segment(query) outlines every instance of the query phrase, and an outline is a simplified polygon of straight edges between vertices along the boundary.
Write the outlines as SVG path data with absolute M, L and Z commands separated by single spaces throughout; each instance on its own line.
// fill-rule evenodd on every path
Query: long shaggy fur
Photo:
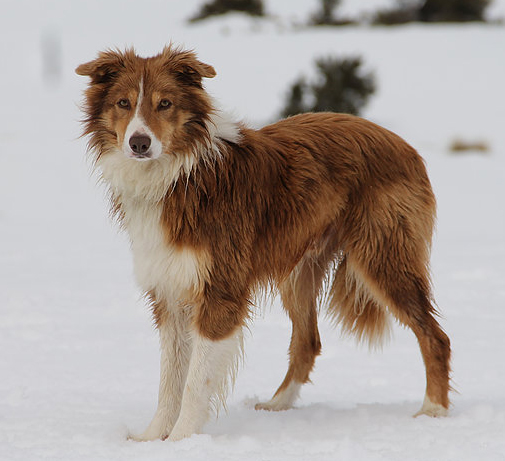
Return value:
M 156 324 L 161 332 L 172 314 L 183 311 L 188 313 L 187 339 L 194 352 L 185 351 L 179 379 L 198 387 L 200 395 L 180 383 L 163 389 L 178 389 L 168 400 L 180 402 L 171 408 L 179 417 L 167 417 L 169 404 L 160 400 L 154 421 L 140 440 L 167 436 L 174 441 L 200 429 L 202 423 L 190 424 L 191 414 L 208 411 L 200 396 L 219 394 L 240 350 L 240 332 L 248 319 L 255 288 L 269 286 L 277 288 L 293 325 L 288 374 L 271 401 L 257 407 L 278 410 L 289 407 L 308 378 L 321 347 L 317 325 L 318 302 L 326 305 L 329 315 L 346 331 L 373 344 L 387 335 L 390 314 L 412 329 L 418 338 L 426 367 L 427 389 L 422 414 L 443 415 L 448 407 L 450 345 L 435 318 L 429 275 L 429 254 L 435 216 L 435 201 L 422 159 L 413 148 L 395 134 L 368 121 L 350 115 L 327 113 L 298 115 L 255 131 L 220 114 L 203 88 L 202 79 L 215 76 L 214 68 L 199 61 L 193 53 L 169 47 L 153 58 L 141 58 L 131 50 L 102 52 L 95 60 L 78 67 L 77 73 L 92 78 L 85 97 L 84 132 L 103 180 L 109 185 L 114 211 L 131 237 L 137 278 L 142 289 L 148 294 Z M 216 364 L 217 370 L 208 369 L 205 376 L 192 362 Z M 148 137 L 148 144 L 142 153 L 136 145 Z M 162 365 L 163 380 L 171 373 Z M 172 350 L 167 343 L 162 350 Z

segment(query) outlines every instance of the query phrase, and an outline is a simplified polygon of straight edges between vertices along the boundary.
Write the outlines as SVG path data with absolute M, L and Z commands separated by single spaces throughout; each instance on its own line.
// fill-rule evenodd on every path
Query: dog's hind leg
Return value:
M 321 346 L 317 323 L 317 299 L 324 276 L 326 266 L 321 259 L 306 255 L 295 268 L 287 279 L 279 287 L 283 305 L 292 322 L 292 335 L 289 350 L 289 366 L 286 376 L 270 401 L 257 404 L 255 408 L 265 410 L 285 410 L 292 407 L 299 394 L 301 386 L 308 381 L 317 356 L 320 352 Z
M 379 211 L 371 210 L 360 216 L 367 216 L 368 220 L 362 219 L 359 226 L 355 226 L 356 231 L 346 248 L 348 263 L 353 276 L 373 299 L 380 305 L 385 306 L 404 325 L 412 329 L 418 340 L 426 370 L 426 392 L 423 406 L 418 414 L 426 414 L 432 416 L 443 416 L 447 414 L 449 403 L 448 395 L 450 388 L 450 341 L 436 320 L 436 310 L 432 303 L 431 290 L 428 267 L 434 211 L 434 201 L 429 193 L 424 191 L 426 199 L 421 203 L 407 191 L 403 190 L 403 194 L 389 199 L 388 206 L 383 206 Z M 402 208 L 394 207 L 393 203 L 400 203 Z M 376 202 L 382 198 L 378 196 Z M 421 191 L 418 196 L 422 197 Z
M 415 416 L 424 414 L 430 416 L 446 416 L 449 408 L 450 372 L 450 341 L 435 318 L 436 311 L 431 302 L 429 293 L 426 289 L 427 282 L 425 278 L 419 278 L 413 274 L 400 285 L 394 284 L 389 295 L 393 300 L 390 309 L 400 322 L 411 328 L 417 338 L 423 358 L 426 372 L 426 389 L 424 401 L 421 409 Z
M 153 313 L 159 333 L 161 354 L 160 367 L 160 378 L 158 404 L 156 412 L 149 426 L 141 435 L 135 436 L 131 435 L 130 438 L 137 441 L 147 441 L 167 438 L 171 432 L 179 415 L 183 391 L 188 371 L 189 361 L 192 346 L 189 331 L 190 322 L 189 313 L 182 309 L 178 309 L 168 312 L 164 303 L 153 302 Z
M 389 311 L 404 325 L 409 327 L 414 333 L 417 338 L 424 361 L 426 372 L 426 391 L 423 405 L 421 409 L 416 415 L 443 416 L 447 415 L 449 404 L 448 394 L 450 389 L 449 381 L 450 367 L 450 342 L 448 337 L 443 331 L 435 318 L 436 312 L 431 302 L 428 277 L 413 267 L 397 270 L 398 261 L 383 261 L 380 268 L 376 270 L 368 266 L 368 273 L 361 273 L 362 280 L 370 286 L 373 293 L 379 293 L 379 296 L 388 307 Z M 369 273 L 374 274 L 371 279 Z

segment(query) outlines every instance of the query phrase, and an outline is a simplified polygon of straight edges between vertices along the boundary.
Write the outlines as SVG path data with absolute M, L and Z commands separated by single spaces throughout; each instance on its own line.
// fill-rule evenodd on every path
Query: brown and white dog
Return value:
M 435 212 L 435 201 L 423 161 L 413 148 L 396 135 L 368 121 L 349 115 L 326 113 L 297 115 L 256 131 L 229 120 L 215 108 L 202 86 L 202 79 L 216 76 L 213 67 L 198 61 L 194 53 L 169 47 L 157 56 L 141 59 L 133 50 L 101 52 L 96 60 L 79 66 L 75 72 L 92 78 L 85 94 L 85 130 L 98 170 L 111 191 L 112 210 L 130 235 L 137 281 L 149 299 L 161 342 L 161 371 L 158 407 L 151 424 L 136 440 L 170 439 L 178 440 L 200 431 L 216 398 L 224 402 L 226 386 L 233 380 L 242 343 L 242 330 L 248 319 L 255 290 L 264 286 L 278 290 L 293 327 L 287 375 L 271 400 L 257 405 L 258 409 L 281 410 L 291 407 L 308 378 L 321 347 L 317 325 L 318 302 L 323 304 L 344 330 L 370 342 L 379 341 L 388 328 L 390 314 L 415 332 L 426 367 L 427 389 L 420 415 L 443 416 L 448 410 L 450 343 L 436 320 L 431 294 L 428 265 Z

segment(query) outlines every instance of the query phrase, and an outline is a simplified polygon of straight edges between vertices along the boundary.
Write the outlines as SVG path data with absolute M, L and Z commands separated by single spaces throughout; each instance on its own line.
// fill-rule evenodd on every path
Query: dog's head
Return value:
M 90 135 L 90 147 L 99 158 L 110 153 L 121 154 L 135 161 L 148 161 L 167 155 L 189 155 L 200 145 L 206 145 L 209 141 L 208 123 L 212 112 L 211 101 L 202 86 L 202 79 L 214 77 L 216 73 L 213 67 L 199 61 L 193 52 L 166 47 L 159 55 L 149 58 L 138 57 L 133 50 L 101 52 L 97 59 L 79 66 L 76 70 L 77 74 L 91 77 L 91 81 L 85 95 L 85 135 Z

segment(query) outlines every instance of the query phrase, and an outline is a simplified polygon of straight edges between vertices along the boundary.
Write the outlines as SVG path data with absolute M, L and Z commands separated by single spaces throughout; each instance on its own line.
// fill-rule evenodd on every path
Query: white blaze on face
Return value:
M 140 113 L 141 106 L 144 95 L 144 90 L 143 79 L 141 79 L 139 86 L 139 92 L 136 104 L 135 112 L 127 127 L 124 138 L 122 148 L 123 153 L 129 158 L 141 161 L 156 159 L 160 157 L 162 153 L 162 144 L 161 142 L 150 129 Z M 150 145 L 147 151 L 141 155 L 133 151 L 129 141 L 136 136 L 143 136 L 149 138 L 150 142 Z

